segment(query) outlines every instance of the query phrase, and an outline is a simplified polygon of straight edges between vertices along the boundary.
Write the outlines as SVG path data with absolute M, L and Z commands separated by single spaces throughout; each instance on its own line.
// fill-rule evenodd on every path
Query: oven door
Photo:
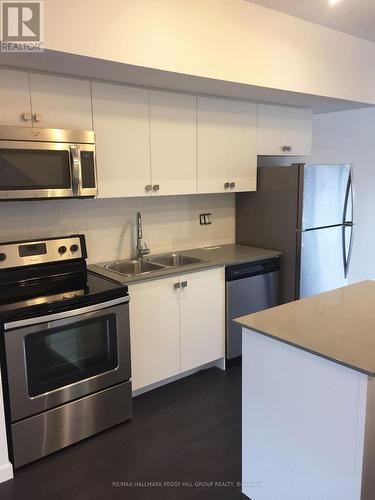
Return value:
M 39 198 L 70 197 L 74 196 L 75 186 L 81 181 L 78 177 L 79 169 L 75 168 L 70 144 L 62 143 L 15 141 L 2 141 L 0 143 L 0 199 L 26 199 Z
M 5 344 L 11 415 L 12 422 L 16 421 L 125 381 L 131 377 L 130 364 L 129 315 L 128 308 L 128 296 L 95 305 L 42 317 L 10 322 L 5 325 Z

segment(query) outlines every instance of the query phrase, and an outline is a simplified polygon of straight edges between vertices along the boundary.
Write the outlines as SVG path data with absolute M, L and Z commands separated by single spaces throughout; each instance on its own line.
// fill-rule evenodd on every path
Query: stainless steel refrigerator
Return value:
M 347 282 L 353 244 L 354 230 L 353 216 L 354 202 L 352 167 L 348 165 L 317 165 L 295 164 L 287 167 L 262 167 L 258 169 L 258 187 L 255 193 L 237 193 L 236 198 L 236 243 L 280 250 L 284 253 L 281 258 L 280 293 L 282 303 L 344 286 Z

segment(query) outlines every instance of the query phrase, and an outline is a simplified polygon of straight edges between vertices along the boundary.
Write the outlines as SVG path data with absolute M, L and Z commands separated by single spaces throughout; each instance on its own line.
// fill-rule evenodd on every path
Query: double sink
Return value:
M 98 266 L 112 271 L 127 277 L 132 277 L 149 273 L 154 271 L 158 271 L 169 268 L 175 268 L 183 266 L 187 266 L 207 262 L 205 260 L 177 253 L 173 253 L 171 254 L 165 254 L 148 258 L 143 260 L 124 260 L 111 263 L 101 264 Z

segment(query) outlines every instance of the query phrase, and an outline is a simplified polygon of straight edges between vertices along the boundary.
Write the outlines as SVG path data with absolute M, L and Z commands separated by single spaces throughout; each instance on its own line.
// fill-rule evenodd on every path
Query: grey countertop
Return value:
M 365 281 L 269 309 L 236 319 L 237 323 L 246 328 L 268 336 L 343 365 L 371 376 L 375 376 L 375 281 Z
M 191 265 L 183 266 L 172 268 L 164 268 L 144 274 L 131 277 L 122 276 L 110 270 L 104 269 L 94 264 L 89 266 L 89 270 L 126 285 L 157 279 L 165 277 L 179 275 L 212 268 L 217 267 L 257 261 L 277 256 L 282 253 L 278 251 L 233 244 L 228 244 L 214 247 L 197 248 L 175 252 L 204 260 L 204 262 Z

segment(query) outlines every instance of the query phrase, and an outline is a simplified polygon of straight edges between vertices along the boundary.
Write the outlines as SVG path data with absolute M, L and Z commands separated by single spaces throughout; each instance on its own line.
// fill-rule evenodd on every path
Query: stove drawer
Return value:
M 54 452 L 131 418 L 132 414 L 131 382 L 126 382 L 48 411 L 16 423 L 11 426 L 13 446 L 13 463 L 16 468 Z

